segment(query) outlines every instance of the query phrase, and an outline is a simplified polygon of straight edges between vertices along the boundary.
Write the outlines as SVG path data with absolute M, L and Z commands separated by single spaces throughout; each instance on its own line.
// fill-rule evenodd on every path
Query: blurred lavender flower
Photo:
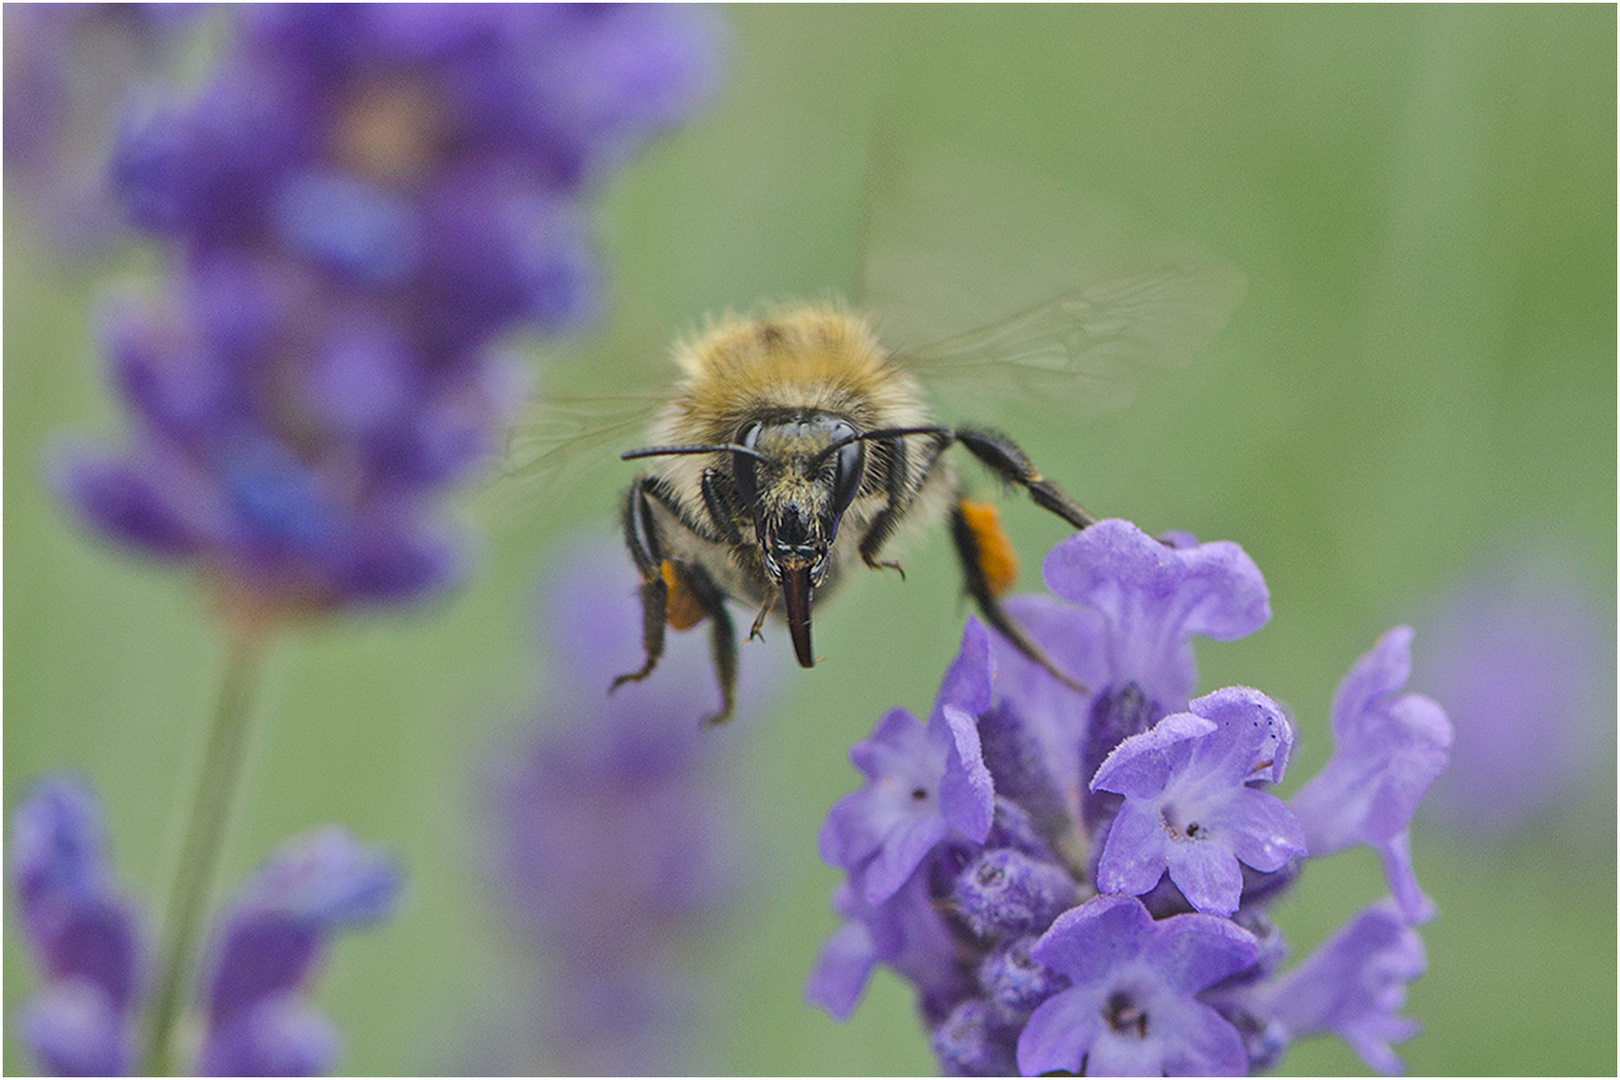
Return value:
M 7 196 L 14 196 L 41 220 L 47 240 L 73 254 L 92 253 L 119 234 L 122 216 L 106 183 L 105 160 L 114 139 L 120 106 L 126 95 L 140 92 L 143 84 L 168 75 L 206 5 L 178 3 L 23 3 L 8 5 L 4 12 L 4 160 Z
M 1433 914 L 1411 871 L 1408 824 L 1417 801 L 1444 763 L 1451 731 L 1438 705 L 1402 690 L 1409 664 L 1410 630 L 1395 629 L 1358 663 L 1339 690 L 1332 717 L 1338 752 L 1290 804 L 1264 789 L 1283 780 L 1295 733 L 1283 709 L 1257 690 L 1234 686 L 1194 699 L 1193 637 L 1240 638 L 1270 618 L 1266 585 L 1251 560 L 1234 543 L 1156 542 L 1126 522 L 1107 520 L 1057 545 L 1044 564 L 1051 597 L 1017 597 L 1008 606 L 1043 648 L 1092 692 L 1076 692 L 971 621 L 929 727 L 894 712 L 851 754 L 869 784 L 834 807 L 823 830 L 823 857 L 849 874 L 833 901 L 845 924 L 826 944 L 806 994 L 839 1019 L 850 1015 L 875 965 L 885 962 L 913 984 L 942 1069 L 952 1075 L 1066 1072 L 1130 1074 L 1252 1073 L 1273 1066 L 1293 1040 L 1324 1032 L 1340 1034 L 1376 1069 L 1399 1071 L 1390 1045 L 1415 1033 L 1416 1024 L 1396 1014 L 1425 961 L 1413 924 Z M 1369 908 L 1305 963 L 1282 973 L 1287 947 L 1265 909 L 1299 877 L 1302 857 L 1328 854 L 1354 843 L 1371 844 L 1384 855 L 1396 897 Z M 924 794 L 907 815 L 902 794 Z
M 132 1020 L 145 983 L 147 957 L 143 933 L 135 907 L 114 884 L 100 805 L 85 785 L 63 776 L 43 780 L 13 814 L 11 853 L 13 882 L 20 902 L 24 931 L 45 980 L 41 992 L 26 1008 L 22 1020 L 25 1038 L 45 1070 L 55 1075 L 124 1074 L 131 1068 L 134 1047 Z
M 1447 596 L 1425 626 L 1426 649 L 1415 661 L 1414 683 L 1445 704 L 1458 733 L 1449 765 L 1424 804 L 1424 815 L 1476 840 L 1508 832 L 1579 798 L 1605 772 L 1612 795 L 1615 702 L 1613 617 L 1601 614 L 1585 590 L 1563 572 L 1519 559 L 1477 573 Z
M 499 425 L 522 401 L 526 381 L 517 362 L 490 346 L 520 326 L 554 332 L 581 325 L 598 307 L 597 273 L 586 241 L 585 197 L 650 134 L 688 116 L 715 88 L 719 26 L 713 13 L 693 8 L 319 4 L 246 8 L 220 67 L 195 101 L 127 122 L 111 165 L 116 188 L 134 222 L 174 244 L 175 281 L 165 304 L 117 309 L 104 327 L 113 380 L 135 421 L 127 452 L 75 449 L 60 456 L 56 483 L 80 516 L 104 536 L 148 554 L 194 565 L 252 611 L 313 611 L 412 599 L 457 578 L 463 545 L 437 505 L 444 490 L 489 456 Z
M 555 678 L 536 728 L 513 755 L 497 763 L 490 787 L 494 877 L 510 918 L 531 951 L 543 960 L 544 981 L 535 1015 L 524 1019 L 549 1070 L 569 1074 L 668 1074 L 701 1067 L 690 1033 L 699 1011 L 700 988 L 682 966 L 683 953 L 739 891 L 742 878 L 741 838 L 722 776 L 726 750 L 739 725 L 706 731 L 697 721 L 711 707 L 706 642 L 695 635 L 673 634 L 665 661 L 651 679 L 606 693 L 614 676 L 640 660 L 642 621 L 635 572 L 608 544 L 560 561 L 545 604 L 545 634 Z M 742 702 L 757 699 L 769 663 L 754 666 L 743 682 Z
M 402 884 L 400 873 L 388 856 L 358 844 L 346 831 L 334 825 L 285 844 L 270 857 L 223 916 L 209 957 L 205 959 L 201 1002 L 208 1022 L 197 1067 L 205 1075 L 313 1075 L 332 1067 L 341 1046 L 335 1026 L 301 1000 L 301 991 L 314 975 L 329 938 L 338 930 L 367 925 L 391 917 Z
M 389 917 L 400 888 L 400 875 L 386 856 L 357 844 L 343 829 L 331 827 L 284 844 L 245 888 L 223 920 L 203 977 L 204 1035 L 196 1067 L 201 1075 L 310 1075 L 332 1066 L 340 1042 L 334 1025 L 304 1004 L 300 996 L 333 932 Z M 132 1025 L 145 1003 L 147 948 L 136 907 L 113 886 L 100 803 L 87 786 L 60 776 L 42 780 L 13 816 L 12 873 L 28 938 L 46 983 L 23 1013 L 25 1039 L 47 1072 L 57 1075 L 123 1075 L 131 1071 L 137 1049 Z

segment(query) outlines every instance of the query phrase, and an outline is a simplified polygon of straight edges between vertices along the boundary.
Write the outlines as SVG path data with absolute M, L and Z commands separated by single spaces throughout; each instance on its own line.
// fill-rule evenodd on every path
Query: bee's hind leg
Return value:
M 1001 528 L 993 506 L 958 499 L 951 509 L 951 529 L 967 589 L 987 622 L 1029 659 L 1076 692 L 1087 693 L 1087 688 L 1057 666 L 1046 653 L 1010 615 L 1000 599 L 1011 586 L 1016 575 L 1016 557 L 1009 539 Z
M 1097 519 L 1072 500 L 1057 484 L 1043 477 L 1020 447 L 1005 436 L 992 430 L 954 429 L 954 438 L 986 466 L 1005 480 L 1023 486 L 1038 505 L 1063 518 L 1079 531 L 1096 523 Z

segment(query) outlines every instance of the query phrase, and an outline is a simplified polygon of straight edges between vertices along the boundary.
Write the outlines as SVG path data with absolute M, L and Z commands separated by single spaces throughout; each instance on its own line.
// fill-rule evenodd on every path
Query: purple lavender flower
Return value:
M 55 1075 L 123 1074 L 129 1070 L 134 1048 L 131 1024 L 143 988 L 146 962 L 145 945 L 135 908 L 114 885 L 99 801 L 86 786 L 62 776 L 43 780 L 14 813 L 11 851 L 13 880 L 20 899 L 24 931 L 44 976 L 44 987 L 22 1015 L 24 1037 L 46 1070 Z
M 818 838 L 821 856 L 830 866 L 861 871 L 865 900 L 880 905 L 913 873 L 927 852 L 953 831 L 981 843 L 991 825 L 993 795 L 989 773 L 982 762 L 975 716 L 987 709 L 990 699 L 990 654 L 988 633 L 978 621 L 970 617 L 957 660 L 948 671 L 926 728 L 903 708 L 884 716 L 870 738 L 851 749 L 851 761 L 869 780 L 868 786 L 843 798 L 830 812 Z
M 488 459 L 500 424 L 521 402 L 525 381 L 513 359 L 490 350 L 495 339 L 523 326 L 554 332 L 581 325 L 596 308 L 597 275 L 584 234 L 585 197 L 649 135 L 689 115 L 714 89 L 718 24 L 707 11 L 645 7 L 580 9 L 529 5 L 311 5 L 246 9 L 226 58 L 198 98 L 126 125 L 111 170 L 133 221 L 175 245 L 175 279 L 167 300 L 115 312 L 105 331 L 115 384 L 134 417 L 128 450 L 64 452 L 56 483 L 80 516 L 104 536 L 148 554 L 196 566 L 232 601 L 256 611 L 313 611 L 413 599 L 460 576 L 464 544 L 437 504 L 442 492 Z
M 1253 963 L 1259 952 L 1253 936 L 1229 920 L 1189 913 L 1155 921 L 1137 899 L 1119 896 L 1099 896 L 1060 917 L 1032 950 L 1033 959 L 1069 978 L 1071 986 L 1046 1000 L 1034 1013 L 1018 1039 L 1018 1063 L 1025 1076 L 1060 1071 L 1086 1075 L 1238 1075 L 1246 1072 L 1248 1064 L 1240 1035 L 1214 1008 L 1197 1000 L 1196 994 Z
M 973 995 L 974 982 L 962 968 L 958 936 L 935 897 L 934 866 L 920 867 L 894 894 L 878 906 L 866 903 L 858 872 L 834 894 L 833 907 L 846 921 L 822 949 L 806 987 L 806 1001 L 821 1006 L 839 1020 L 852 1014 L 876 965 L 885 963 L 916 986 L 924 1017 L 938 1024 L 957 1004 Z
M 1408 925 L 1388 926 L 1389 912 L 1411 921 L 1416 896 L 1405 821 L 1444 758 L 1445 716 L 1428 700 L 1396 693 L 1404 681 L 1408 632 L 1394 631 L 1345 681 L 1333 712 L 1340 753 L 1306 789 L 1301 813 L 1262 788 L 1283 780 L 1295 734 L 1282 708 L 1258 690 L 1233 686 L 1193 699 L 1192 636 L 1236 637 L 1260 627 L 1270 613 L 1264 581 L 1237 545 L 1153 541 L 1125 522 L 1103 522 L 1060 544 L 1046 562 L 1048 585 L 1063 598 L 1019 597 L 1008 605 L 1055 663 L 1092 689 L 1078 693 L 997 639 L 971 624 L 927 729 L 898 709 L 851 755 L 868 785 L 835 805 L 822 832 L 822 857 L 849 873 L 833 902 L 844 922 L 817 959 L 806 996 L 840 1019 L 851 1013 L 876 965 L 885 963 L 913 984 L 940 1068 L 951 1075 L 998 1075 L 1013 1070 L 1130 1074 L 1255 1072 L 1272 1066 L 1294 1039 L 1331 1031 L 1347 1039 L 1377 1068 L 1399 1067 L 1388 1046 L 1413 1030 L 1398 1013 L 1406 982 L 1420 974 Z M 1303 857 L 1328 854 L 1354 841 L 1380 845 L 1400 898 L 1353 922 L 1319 957 L 1279 975 L 1288 947 L 1265 909 L 1302 877 Z M 953 775 L 972 796 L 975 829 L 958 824 L 951 804 L 928 802 Z M 904 800 L 906 790 L 922 792 L 915 809 Z M 1338 805 L 1318 793 L 1338 787 Z M 1355 985 L 1333 990 L 1340 975 Z
M 1386 634 L 1341 683 L 1333 703 L 1332 722 L 1335 750 L 1328 764 L 1291 799 L 1289 805 L 1304 827 L 1307 846 L 1317 858 L 1363 843 L 1375 848 L 1384 860 L 1391 888 L 1410 921 L 1417 923 L 1433 917 L 1435 907 L 1418 886 L 1410 861 L 1408 827 L 1420 799 L 1446 765 L 1453 732 L 1445 713 L 1436 702 L 1416 694 L 1395 695 L 1405 684 L 1410 671 L 1411 628 L 1400 626 Z
M 1173 546 L 1154 540 L 1126 521 L 1103 521 L 1057 545 L 1042 567 L 1048 588 L 1059 597 L 1102 613 L 1109 632 L 1100 644 L 1107 673 L 1105 679 L 1092 676 L 1086 684 L 1098 690 L 1133 681 L 1162 715 L 1182 708 L 1197 682 L 1191 639 L 1197 635 L 1221 641 L 1236 640 L 1256 631 L 1270 619 L 1269 593 L 1257 568 L 1240 546 L 1230 542 L 1197 544 L 1186 536 Z
M 308 1075 L 330 1067 L 340 1043 L 334 1025 L 305 1005 L 301 996 L 333 931 L 388 917 L 399 889 L 399 874 L 385 856 L 357 845 L 345 831 L 333 827 L 284 845 L 245 889 L 220 926 L 201 994 L 206 1026 L 197 1068 L 204 1075 Z M 22 1016 L 27 1042 L 48 1071 L 58 1075 L 124 1075 L 136 1060 L 133 1022 L 145 1004 L 146 944 L 136 908 L 113 885 L 101 809 L 91 790 L 76 781 L 54 776 L 41 782 L 13 817 L 13 873 L 27 935 L 45 982 Z
M 1104 892 L 1137 895 L 1148 893 L 1166 872 L 1195 910 L 1229 916 L 1237 911 L 1243 884 L 1240 863 L 1265 872 L 1280 870 L 1291 858 L 1305 853 L 1303 830 L 1279 798 L 1250 785 L 1281 782 L 1292 745 L 1292 730 L 1279 707 L 1261 693 L 1245 688 L 1228 688 L 1193 701 L 1186 712 L 1166 717 L 1145 733 L 1125 739 L 1104 762 L 1091 781 L 1092 788 L 1117 792 L 1126 798 L 1105 842 L 1097 872 L 1097 887 Z
M 332 275 L 336 287 L 379 291 L 409 309 L 420 306 L 438 322 L 433 351 L 454 354 L 519 319 L 553 330 L 586 319 L 594 305 L 595 273 L 584 241 L 581 196 L 652 134 L 687 117 L 716 89 L 718 24 L 709 12 L 657 7 L 578 9 L 553 6 L 312 5 L 288 8 L 269 5 L 245 12 L 233 49 L 210 87 L 190 106 L 163 112 L 126 132 L 112 166 L 115 180 L 139 225 L 193 244 L 251 249 L 308 263 Z
M 633 569 L 608 546 L 599 544 L 561 561 L 545 602 L 545 639 L 554 655 L 547 668 L 557 674 L 535 729 L 512 757 L 497 764 L 490 786 L 494 875 L 508 914 L 545 966 L 536 1015 L 522 1018 L 551 1069 L 569 1073 L 669 1073 L 692 1065 L 689 1032 L 700 993 L 680 964 L 680 952 L 736 895 L 742 878 L 741 840 L 720 772 L 735 726 L 705 731 L 697 721 L 709 705 L 706 644 L 701 635 L 672 634 L 665 662 L 650 679 L 606 693 L 613 678 L 640 657 L 642 621 Z M 748 666 L 740 693 L 742 716 L 757 699 L 770 664 Z
M 1407 985 L 1426 971 L 1426 956 L 1421 938 L 1393 899 L 1387 898 L 1364 909 L 1300 965 L 1271 981 L 1233 996 L 1244 1011 L 1279 1026 L 1285 1039 L 1296 1039 L 1330 1031 L 1342 1037 L 1369 1066 L 1387 1075 L 1404 1071 L 1390 1045 L 1410 1038 L 1420 1030 L 1417 1022 L 1397 1015 L 1405 1002 Z
M 335 1061 L 341 1048 L 335 1026 L 304 1004 L 301 991 L 316 971 L 330 937 L 338 930 L 367 925 L 391 917 L 401 885 L 400 873 L 386 854 L 360 846 L 344 829 L 330 827 L 284 844 L 263 866 L 224 915 L 204 969 L 201 1003 L 208 1023 L 197 1065 L 204 1075 L 310 1075 L 327 1070 Z
M 105 159 L 114 138 L 121 100 L 144 83 L 173 69 L 173 61 L 206 5 L 178 3 L 17 4 L 5 12 L 4 157 L 7 196 L 18 196 L 44 227 L 47 239 L 72 254 L 92 254 L 117 237 L 122 217 L 105 180 Z

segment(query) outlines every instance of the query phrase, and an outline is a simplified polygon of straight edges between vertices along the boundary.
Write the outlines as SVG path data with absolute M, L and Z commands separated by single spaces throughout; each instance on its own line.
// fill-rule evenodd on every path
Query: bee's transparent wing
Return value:
M 498 468 L 491 480 L 508 498 L 551 499 L 619 461 L 620 453 L 639 446 L 664 397 L 650 393 L 583 396 L 544 396 L 534 405 L 528 418 L 513 425 L 508 432 Z
M 1175 240 L 1148 236 L 1129 216 L 1097 199 L 1082 197 L 1039 174 L 1008 163 L 935 156 L 901 169 L 878 164 L 865 230 L 861 299 L 877 318 L 880 330 L 942 406 L 971 408 L 971 415 L 940 417 L 948 421 L 997 419 L 1007 413 L 1028 411 L 1083 419 L 1123 407 L 1139 389 L 1189 361 L 1218 331 L 1244 293 L 1243 277 L 1234 266 Z
M 1242 278 L 1230 266 L 1213 263 L 1170 265 L 1112 277 L 1067 292 L 1003 320 L 901 354 L 904 362 L 945 400 L 968 398 L 983 418 L 1007 405 L 1079 420 L 1124 408 L 1139 390 L 1188 362 L 1217 332 L 1242 294 Z

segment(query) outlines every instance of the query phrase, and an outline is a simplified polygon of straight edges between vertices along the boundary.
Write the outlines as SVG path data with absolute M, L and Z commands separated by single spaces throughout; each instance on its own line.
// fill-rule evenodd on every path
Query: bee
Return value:
M 766 618 L 779 607 L 800 666 L 813 667 L 812 610 L 856 566 L 900 571 L 899 563 L 882 558 L 887 543 L 902 523 L 926 526 L 948 516 L 968 591 L 988 622 L 1027 656 L 1072 685 L 999 602 L 1013 575 L 1012 548 L 991 506 L 964 499 L 945 451 L 960 445 L 1002 479 L 1025 488 L 1036 503 L 1081 530 L 1096 520 L 1042 474 L 1011 439 L 990 429 L 937 425 L 924 404 L 920 384 L 895 355 L 880 344 L 867 319 L 833 305 L 810 305 L 751 320 L 728 318 L 702 336 L 678 347 L 674 356 L 685 374 L 650 432 L 654 445 L 624 453 L 623 459 L 655 459 L 627 490 L 622 514 L 625 541 L 642 579 L 645 664 L 615 681 L 614 686 L 648 677 L 662 656 L 666 626 L 682 630 L 708 619 L 722 707 L 708 722 L 724 721 L 734 706 L 738 646 L 726 601 L 735 599 L 758 608 L 749 637 L 757 637 Z
M 984 423 L 942 423 L 926 402 L 923 391 L 954 383 L 984 409 L 1001 399 L 1043 404 L 1073 418 L 1122 406 L 1144 374 L 1185 362 L 1219 328 L 1243 291 L 1241 275 L 1225 262 L 1185 250 L 1135 253 L 1122 263 L 1076 266 L 1075 246 L 1049 229 L 972 228 L 968 239 L 941 253 L 935 222 L 977 222 L 962 207 L 980 209 L 1011 186 L 1002 172 L 962 186 L 960 169 L 915 173 L 926 181 L 947 175 L 955 185 L 943 196 L 914 185 L 872 231 L 880 241 L 868 254 L 862 296 L 881 308 L 885 327 L 906 322 L 908 297 L 942 297 L 927 279 L 942 266 L 1039 260 L 1044 250 L 1056 253 L 1048 276 L 1075 272 L 1084 282 L 984 326 L 928 345 L 894 348 L 880 338 L 873 318 L 836 302 L 782 306 L 755 317 L 725 316 L 672 350 L 682 374 L 653 417 L 644 445 L 619 456 L 649 463 L 624 492 L 621 513 L 624 540 L 641 580 L 643 664 L 613 681 L 612 689 L 648 678 L 661 660 L 667 629 L 685 630 L 707 621 L 721 707 L 706 722 L 721 723 L 734 711 L 738 657 L 737 631 L 727 604 L 736 601 L 756 610 L 748 637 L 754 639 L 772 614 L 785 621 L 798 664 L 813 667 L 812 613 L 850 574 L 865 569 L 903 571 L 889 553 L 898 534 L 948 522 L 966 589 L 987 622 L 1025 656 L 1068 685 L 1083 689 L 1050 659 L 1001 604 L 1016 575 L 1017 557 L 993 506 L 966 497 L 949 451 L 957 447 L 1077 531 L 1097 520 L 1036 467 L 1012 438 Z M 976 284 L 960 299 L 944 299 L 954 311 L 994 294 Z M 930 243 L 918 252 L 903 225 L 922 221 Z M 920 284 L 903 281 L 909 269 L 923 270 Z M 1067 212 L 1057 203 L 1032 221 Z M 1035 189 L 1024 183 L 1020 200 L 1028 204 Z

